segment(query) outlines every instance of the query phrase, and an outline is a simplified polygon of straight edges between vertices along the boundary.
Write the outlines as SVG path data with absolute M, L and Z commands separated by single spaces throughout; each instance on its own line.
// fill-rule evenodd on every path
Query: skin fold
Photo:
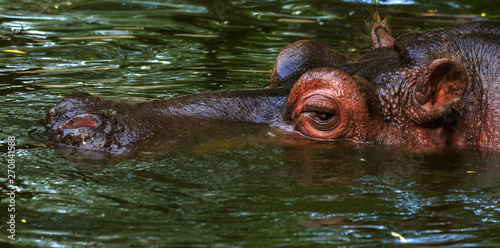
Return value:
M 49 134 L 49 140 L 55 145 L 117 154 L 168 147 L 179 140 L 208 133 L 217 128 L 229 128 L 239 125 L 280 128 L 284 132 L 290 132 L 309 139 L 329 142 L 334 141 L 394 144 L 426 149 L 449 146 L 466 146 L 500 148 L 500 23 L 490 21 L 466 23 L 451 29 L 404 34 L 394 40 L 385 22 L 377 18 L 372 27 L 373 48 L 357 61 L 314 41 L 304 40 L 295 42 L 285 47 L 278 56 L 274 65 L 269 89 L 209 92 L 162 100 L 139 102 L 106 100 L 86 93 L 72 93 L 49 111 L 43 121 Z

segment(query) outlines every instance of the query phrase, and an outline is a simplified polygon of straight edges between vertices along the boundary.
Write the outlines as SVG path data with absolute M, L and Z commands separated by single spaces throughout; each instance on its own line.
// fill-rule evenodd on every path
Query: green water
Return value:
M 0 247 L 387 247 L 470 247 L 500 247 L 500 151 L 447 150 L 418 153 L 386 146 L 364 144 L 327 144 L 293 140 L 273 129 L 230 130 L 198 139 L 174 150 L 128 158 L 109 158 L 65 157 L 65 151 L 46 146 L 44 128 L 38 123 L 47 111 L 71 92 L 84 91 L 110 99 L 149 100 L 215 90 L 264 88 L 268 85 L 272 65 L 280 50 L 287 44 L 300 39 L 314 39 L 355 58 L 371 47 L 364 21 L 376 10 L 388 19 L 395 36 L 409 32 L 448 27 L 467 21 L 483 19 L 500 19 L 500 8 L 496 1 L 332 1 L 100 1 L 0 1 L 0 160 L 1 164 Z M 8 136 L 15 136 L 16 143 L 14 188 L 8 180 Z M 15 189 L 15 240 L 10 240 L 8 231 L 10 194 Z

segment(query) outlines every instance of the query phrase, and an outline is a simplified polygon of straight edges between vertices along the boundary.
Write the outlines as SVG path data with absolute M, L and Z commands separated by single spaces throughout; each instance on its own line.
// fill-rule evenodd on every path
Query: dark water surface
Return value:
M 471 20 L 500 18 L 500 9 L 497 1 L 341 1 L 137 1 L 40 1 L 21 0 L 17 1 L 0 1 L 0 147 L 1 165 L 0 246 L 5 247 L 364 247 L 398 246 L 500 247 L 500 151 L 449 150 L 418 153 L 386 146 L 351 144 L 326 144 L 311 142 L 294 142 L 273 129 L 231 130 L 198 139 L 174 150 L 119 159 L 108 158 L 64 157 L 64 151 L 46 147 L 44 130 L 38 122 L 48 110 L 70 92 L 85 91 L 110 99 L 150 100 L 214 90 L 265 88 L 268 84 L 271 68 L 278 53 L 286 44 L 301 39 L 315 39 L 355 58 L 368 50 L 370 43 L 364 22 L 375 9 L 388 18 L 395 36 L 408 32 L 447 27 Z M 7 180 L 8 136 L 16 136 L 15 187 Z M 9 194 L 15 188 L 15 241 L 8 240 Z

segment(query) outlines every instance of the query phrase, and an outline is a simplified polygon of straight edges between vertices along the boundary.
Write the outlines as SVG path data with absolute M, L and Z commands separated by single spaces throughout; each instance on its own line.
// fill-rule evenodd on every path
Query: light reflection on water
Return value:
M 456 23 L 476 19 L 483 13 L 489 18 L 498 19 L 499 13 L 487 2 L 466 3 L 471 8 L 456 8 L 458 15 L 442 5 L 424 2 L 406 6 L 385 0 L 373 6 L 364 1 L 299 2 L 293 1 L 263 2 L 245 1 L 185 2 L 163 1 L 17 1 L 13 3 L 1 3 L 0 50 L 12 50 L 0 52 L 0 92 L 2 99 L 0 126 L 2 137 L 15 135 L 18 142 L 17 162 L 19 218 L 25 219 L 27 223 L 18 222 L 19 240 L 12 242 L 0 234 L 0 245 L 39 246 L 44 247 L 117 246 L 274 246 L 398 246 L 402 240 L 390 233 L 400 233 L 409 245 L 448 246 L 498 246 L 500 176 L 498 164 L 500 154 L 495 151 L 441 151 L 417 153 L 398 148 L 372 145 L 307 143 L 296 142 L 280 135 L 269 136 L 268 129 L 253 129 L 244 134 L 229 130 L 196 140 L 175 150 L 129 158 L 64 157 L 64 151 L 46 146 L 44 129 L 38 123 L 47 110 L 72 91 L 86 91 L 111 99 L 151 100 L 213 90 L 261 88 L 268 86 L 270 70 L 280 49 L 290 42 L 306 38 L 315 39 L 353 57 L 363 54 L 370 46 L 364 20 L 371 19 L 368 10 L 378 9 L 382 16 L 388 16 L 395 35 L 413 31 L 452 26 Z M 6 137 L 0 140 L 0 154 L 5 158 Z M 4 211 L 0 218 L 5 224 L 8 214 Z M 5 192 L 8 184 L 2 181 L 1 185 Z M 3 194 L 2 203 L 8 202 Z

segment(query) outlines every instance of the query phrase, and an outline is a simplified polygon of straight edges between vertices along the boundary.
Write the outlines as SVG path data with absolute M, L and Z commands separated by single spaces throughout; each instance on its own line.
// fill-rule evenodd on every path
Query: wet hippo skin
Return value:
M 43 121 L 49 134 L 49 139 L 53 144 L 116 154 L 152 149 L 147 141 L 163 137 L 166 141 L 170 137 L 197 135 L 197 130 L 209 130 L 221 123 L 242 123 L 277 127 L 298 137 L 324 142 L 336 141 L 393 144 L 426 149 L 449 146 L 462 146 L 500 148 L 500 22 L 488 21 L 466 23 L 451 29 L 409 33 L 393 39 L 385 22 L 377 19 L 372 26 L 373 48 L 357 61 L 314 41 L 304 40 L 295 42 L 285 47 L 276 59 L 268 89 L 209 92 L 162 100 L 139 102 L 106 100 L 86 93 L 73 93 L 49 111 Z

